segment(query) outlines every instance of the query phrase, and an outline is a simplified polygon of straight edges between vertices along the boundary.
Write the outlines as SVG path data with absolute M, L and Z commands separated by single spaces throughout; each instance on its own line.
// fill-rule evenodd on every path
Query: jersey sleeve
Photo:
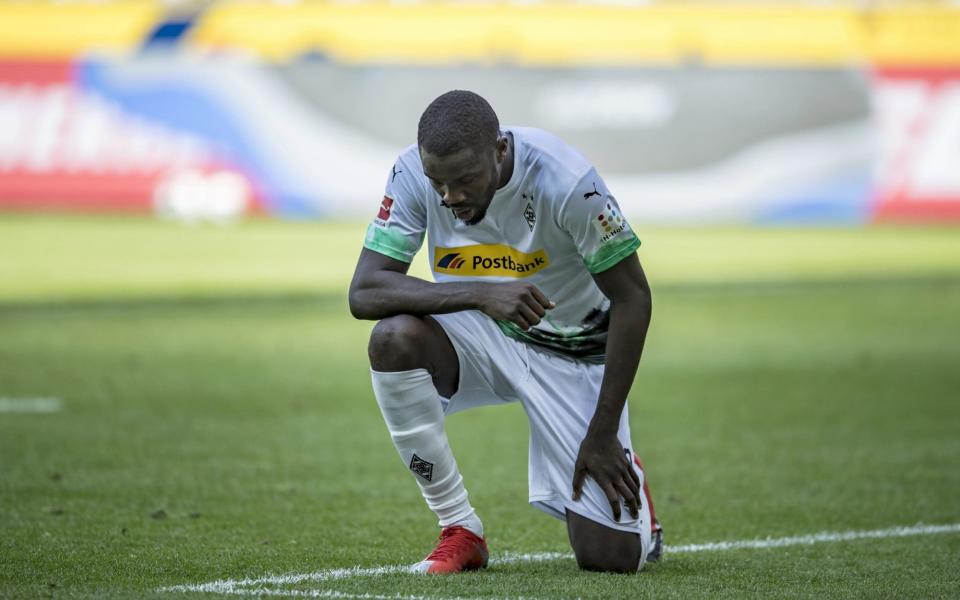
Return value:
M 419 167 L 401 156 L 388 175 L 384 196 L 376 216 L 368 226 L 364 243 L 364 247 L 403 262 L 410 263 L 421 246 L 426 229 L 426 214 L 422 184 L 414 174 Z
M 586 267 L 592 273 L 599 273 L 612 267 L 624 258 L 634 253 L 641 243 L 623 215 L 617 202 L 596 170 L 591 168 L 575 185 L 561 206 L 558 217 L 560 226 L 571 236 Z

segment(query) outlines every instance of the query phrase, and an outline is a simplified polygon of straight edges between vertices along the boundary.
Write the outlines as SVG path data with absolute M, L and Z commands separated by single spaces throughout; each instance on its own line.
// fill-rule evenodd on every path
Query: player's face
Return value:
M 475 225 L 482 220 L 499 185 L 500 174 L 505 154 L 505 138 L 501 138 L 496 146 L 485 150 L 481 148 L 465 148 L 453 154 L 441 157 L 422 150 L 420 152 L 424 172 L 441 198 L 441 204 L 451 210 L 455 218 L 469 225 Z

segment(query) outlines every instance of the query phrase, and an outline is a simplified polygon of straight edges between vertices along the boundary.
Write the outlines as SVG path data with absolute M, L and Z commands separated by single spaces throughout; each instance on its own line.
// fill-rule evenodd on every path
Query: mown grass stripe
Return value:
M 294 291 L 274 293 L 268 292 L 238 292 L 226 294 L 198 293 L 189 295 L 112 297 L 41 298 L 12 300 L 0 298 L 0 317 L 32 314 L 92 312 L 113 313 L 120 311 L 179 310 L 209 310 L 265 308 L 308 308 L 323 310 L 342 308 L 343 314 L 347 314 L 346 286 L 341 290 Z M 948 287 L 960 285 L 960 274 L 956 273 L 923 275 L 883 276 L 858 275 L 849 277 L 805 278 L 792 280 L 768 279 L 716 281 L 701 281 L 652 283 L 653 292 L 685 294 L 839 290 L 902 287 Z

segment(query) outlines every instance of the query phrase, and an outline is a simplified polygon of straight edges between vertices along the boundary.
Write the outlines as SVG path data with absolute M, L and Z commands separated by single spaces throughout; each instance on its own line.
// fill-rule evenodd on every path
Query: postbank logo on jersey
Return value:
M 434 270 L 439 273 L 464 276 L 483 276 L 524 278 L 541 270 L 549 265 L 549 259 L 544 249 L 529 254 L 506 245 L 492 244 L 490 245 L 475 245 L 447 248 L 437 246 L 434 250 Z
M 617 208 L 612 203 L 608 201 L 605 206 L 604 210 L 594 219 L 593 224 L 601 236 L 601 243 L 605 243 L 625 231 L 629 231 L 629 226 Z

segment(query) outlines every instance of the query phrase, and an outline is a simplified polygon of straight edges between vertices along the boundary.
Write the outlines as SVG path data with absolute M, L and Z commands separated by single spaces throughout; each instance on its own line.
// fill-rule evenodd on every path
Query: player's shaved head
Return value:
M 496 114 L 488 102 L 480 96 L 472 92 L 461 90 L 454 90 L 439 96 L 426 108 L 420 119 L 418 129 L 418 144 L 421 150 L 439 157 L 449 156 L 465 148 L 491 149 L 496 146 L 499 135 L 499 122 Z
M 456 90 L 441 95 L 428 106 L 421 117 L 418 129 L 418 146 L 424 173 L 439 196 L 441 206 L 450 209 L 456 219 L 468 225 L 475 225 L 481 222 L 498 188 L 506 184 L 513 171 L 513 141 L 511 133 L 501 134 L 497 117 L 489 103 L 480 96 L 468 91 Z

